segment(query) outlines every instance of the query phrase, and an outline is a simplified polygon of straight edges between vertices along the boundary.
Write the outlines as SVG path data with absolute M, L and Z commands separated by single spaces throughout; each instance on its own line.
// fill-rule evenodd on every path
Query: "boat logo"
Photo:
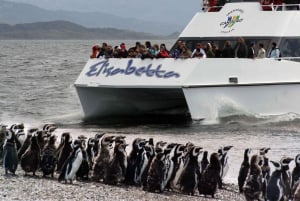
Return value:
M 241 9 L 235 9 L 227 13 L 226 17 L 226 21 L 220 23 L 220 25 L 222 28 L 222 33 L 229 33 L 235 30 L 234 27 L 235 24 L 243 21 L 243 18 L 241 18 L 241 14 L 242 14 L 245 12 Z
M 110 64 L 109 62 L 110 61 L 105 59 L 90 66 L 88 71 L 85 76 L 92 77 L 97 77 L 101 75 L 107 77 L 109 77 L 117 75 L 123 75 L 127 76 L 132 75 L 139 77 L 144 76 L 149 77 L 164 78 L 162 79 L 173 78 L 179 78 L 180 74 L 174 71 L 167 71 L 162 69 L 162 64 L 157 65 L 149 64 L 145 66 L 134 66 L 133 63 L 133 59 L 129 59 L 126 66 L 116 67 Z

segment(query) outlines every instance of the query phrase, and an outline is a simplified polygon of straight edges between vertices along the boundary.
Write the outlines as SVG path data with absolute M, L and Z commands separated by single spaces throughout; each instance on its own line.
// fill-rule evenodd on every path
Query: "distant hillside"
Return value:
M 61 39 L 162 39 L 163 37 L 151 34 L 118 29 L 112 28 L 87 28 L 70 22 L 64 21 L 54 21 L 50 22 L 43 22 L 31 23 L 12 25 L 4 24 L 0 24 L 0 39 Z
M 150 33 L 158 35 L 168 35 L 174 32 L 180 31 L 184 28 L 182 26 L 170 23 L 165 23 L 152 21 L 147 21 L 141 20 L 134 18 L 123 18 L 115 15 L 102 12 L 86 12 L 64 11 L 52 11 L 40 8 L 29 4 L 21 3 L 11 2 L 0 0 L 0 22 L 8 24 L 20 24 L 25 23 L 44 22 L 61 20 L 75 23 L 81 25 L 85 27 L 94 28 L 113 28 L 129 30 L 133 31 Z

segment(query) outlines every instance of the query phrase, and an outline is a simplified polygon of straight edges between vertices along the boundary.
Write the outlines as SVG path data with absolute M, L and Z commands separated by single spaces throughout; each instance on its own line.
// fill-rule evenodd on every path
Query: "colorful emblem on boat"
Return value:
M 101 75 L 108 77 L 118 75 L 124 75 L 129 76 L 127 75 L 140 76 L 162 78 L 166 79 L 167 78 L 179 78 L 180 74 L 174 71 L 167 71 L 162 69 L 162 64 L 155 66 L 153 64 L 149 64 L 145 66 L 134 66 L 133 64 L 133 60 L 129 59 L 126 66 L 120 67 L 116 67 L 110 64 L 108 59 L 107 61 L 106 59 L 89 66 L 89 70 L 86 74 L 86 76 L 91 77 L 97 77 Z
M 227 13 L 226 17 L 226 21 L 220 23 L 220 25 L 222 28 L 221 32 L 224 33 L 229 33 L 235 30 L 234 28 L 235 24 L 243 21 L 243 18 L 240 16 L 245 12 L 241 9 L 235 9 Z

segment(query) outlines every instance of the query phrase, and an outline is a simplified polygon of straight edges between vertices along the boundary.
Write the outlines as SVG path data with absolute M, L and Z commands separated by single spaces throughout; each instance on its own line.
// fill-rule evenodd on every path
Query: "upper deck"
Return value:
M 264 10 L 262 5 L 258 2 L 237 2 L 233 3 L 227 3 L 216 12 L 199 12 L 198 11 L 180 35 L 180 38 L 193 38 L 232 37 L 284 37 L 295 37 L 300 36 L 300 12 L 297 10 L 287 10 L 285 5 L 281 5 L 273 6 L 271 11 Z

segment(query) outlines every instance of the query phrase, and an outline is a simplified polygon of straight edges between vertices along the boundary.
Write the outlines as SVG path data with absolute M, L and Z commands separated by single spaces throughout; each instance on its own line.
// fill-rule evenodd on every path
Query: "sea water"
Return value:
M 279 160 L 284 155 L 294 157 L 300 153 L 300 115 L 291 113 L 275 116 L 258 116 L 240 108 L 232 106 L 220 109 L 218 122 L 206 125 L 201 122 L 196 122 L 180 119 L 175 119 L 135 120 L 127 121 L 123 120 L 115 121 L 100 120 L 96 122 L 83 122 L 82 110 L 73 84 L 91 54 L 91 47 L 95 44 L 105 42 L 114 46 L 119 45 L 123 42 L 129 47 L 134 46 L 136 41 L 112 41 L 68 40 L 9 40 L 0 42 L 0 123 L 9 124 L 23 122 L 26 127 L 40 126 L 45 123 L 56 123 L 60 128 L 54 132 L 58 135 L 65 131 L 70 132 L 73 138 L 82 134 L 93 137 L 98 131 L 113 135 L 119 134 L 126 135 L 129 143 L 136 137 L 151 138 L 155 141 L 162 140 L 169 142 L 185 143 L 190 142 L 202 147 L 210 153 L 216 152 L 219 147 L 230 145 L 234 146 L 228 153 L 230 166 L 229 171 L 225 178 L 225 182 L 236 183 L 239 169 L 243 158 L 244 149 L 251 148 L 253 153 L 257 153 L 259 148 L 264 147 L 272 148 L 267 155 L 270 160 Z M 154 44 L 166 43 L 167 48 L 171 48 L 175 41 L 150 41 Z M 293 168 L 294 162 L 289 166 Z

